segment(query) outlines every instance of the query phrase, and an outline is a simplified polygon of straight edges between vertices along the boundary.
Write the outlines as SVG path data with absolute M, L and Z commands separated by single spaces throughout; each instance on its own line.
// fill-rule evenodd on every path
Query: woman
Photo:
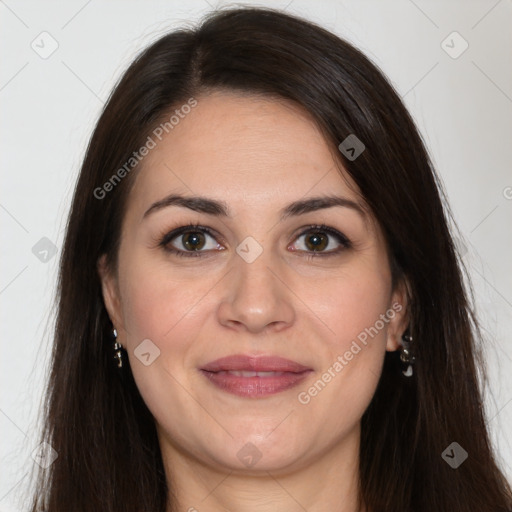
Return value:
M 414 123 L 392 87 L 370 60 L 345 41 L 311 23 L 275 10 L 245 8 L 215 12 L 195 30 L 179 30 L 163 37 L 137 57 L 114 90 L 92 136 L 75 192 L 61 261 L 58 317 L 43 439 L 58 456 L 41 475 L 31 510 L 116 511 L 325 510 L 348 511 L 512 511 L 512 492 L 495 461 L 486 429 L 478 380 L 477 328 L 466 296 L 437 177 Z

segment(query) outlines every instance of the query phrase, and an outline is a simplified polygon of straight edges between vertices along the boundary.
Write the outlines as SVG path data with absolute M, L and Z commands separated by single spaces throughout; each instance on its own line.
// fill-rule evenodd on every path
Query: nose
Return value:
M 287 265 L 278 261 L 277 257 L 268 250 L 264 250 L 254 261 L 246 260 L 238 254 L 233 255 L 232 267 L 226 278 L 223 296 L 217 311 L 219 322 L 224 326 L 244 332 L 258 333 L 269 331 L 281 331 L 293 324 L 295 317 L 295 310 L 293 306 L 293 294 L 290 283 L 290 274 L 286 271 Z

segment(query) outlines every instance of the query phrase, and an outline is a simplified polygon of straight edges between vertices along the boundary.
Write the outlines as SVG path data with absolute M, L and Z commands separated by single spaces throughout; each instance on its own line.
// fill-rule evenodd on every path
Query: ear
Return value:
M 399 349 L 402 345 L 401 339 L 409 324 L 409 304 L 410 288 L 407 280 L 403 277 L 397 285 L 391 296 L 391 304 L 390 311 L 394 311 L 394 315 L 390 320 L 388 325 L 386 350 L 391 352 Z
M 107 264 L 106 254 L 103 254 L 98 260 L 97 265 L 97 269 L 101 282 L 103 299 L 107 312 L 114 327 L 118 333 L 118 342 L 124 339 L 124 324 L 121 305 L 119 289 L 117 278 L 113 274 Z

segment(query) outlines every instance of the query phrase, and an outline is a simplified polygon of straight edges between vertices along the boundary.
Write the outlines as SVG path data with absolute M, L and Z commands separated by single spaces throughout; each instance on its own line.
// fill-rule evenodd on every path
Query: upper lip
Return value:
M 277 356 L 255 356 L 238 354 L 220 358 L 210 362 L 200 369 L 212 372 L 225 371 L 250 371 L 263 372 L 267 371 L 300 373 L 312 369 L 297 362 Z

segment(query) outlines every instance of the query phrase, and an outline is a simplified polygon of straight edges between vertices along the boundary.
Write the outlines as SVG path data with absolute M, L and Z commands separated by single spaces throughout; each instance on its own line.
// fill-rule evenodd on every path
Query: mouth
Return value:
M 218 389 L 238 396 L 250 398 L 261 398 L 285 391 L 298 385 L 307 378 L 313 369 L 290 360 L 274 356 L 248 356 L 241 354 L 215 360 L 200 369 L 201 373 Z

